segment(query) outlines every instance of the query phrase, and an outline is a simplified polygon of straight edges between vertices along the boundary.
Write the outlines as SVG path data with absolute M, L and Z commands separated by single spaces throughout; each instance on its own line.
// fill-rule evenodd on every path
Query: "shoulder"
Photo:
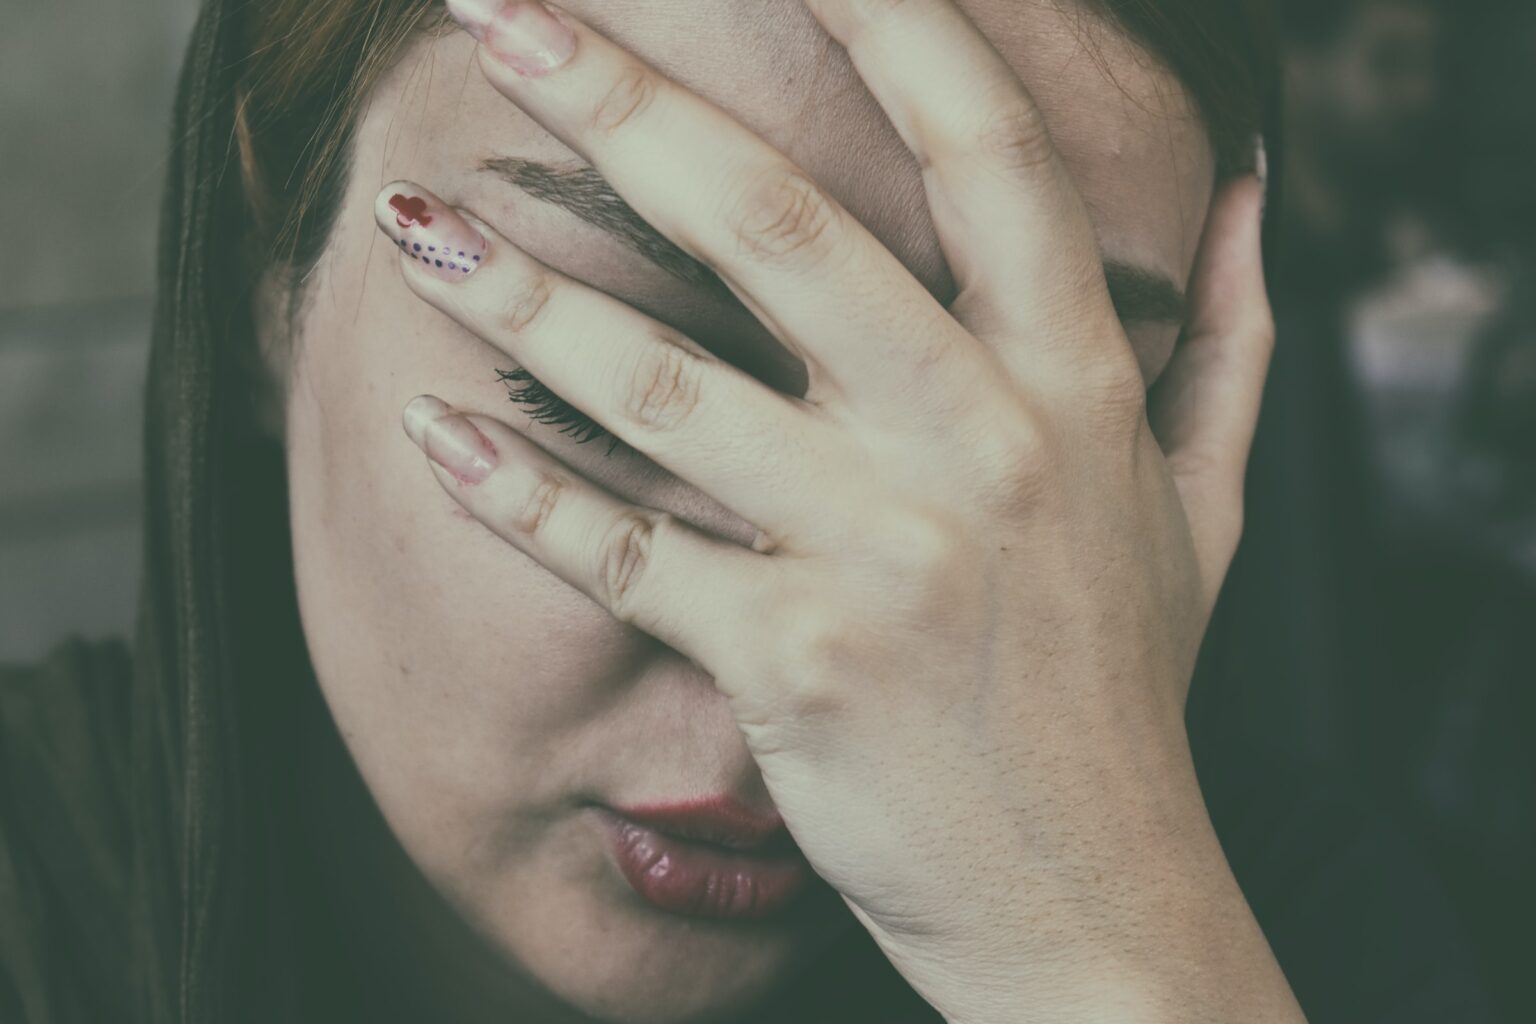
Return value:
M 1235 875 L 1312 1024 L 1457 1020 L 1468 1024 L 1493 1019 L 1486 983 L 1442 874 L 1423 842 L 1376 799 L 1341 775 L 1318 767 L 1293 766 L 1254 778 L 1211 810 Z
M 128 649 L 121 640 L 88 641 L 75 637 L 61 642 L 38 664 L 0 664 L 0 1019 L 51 1024 L 91 1019 L 83 986 L 116 989 L 124 957 L 129 887 L 129 715 L 132 669 Z

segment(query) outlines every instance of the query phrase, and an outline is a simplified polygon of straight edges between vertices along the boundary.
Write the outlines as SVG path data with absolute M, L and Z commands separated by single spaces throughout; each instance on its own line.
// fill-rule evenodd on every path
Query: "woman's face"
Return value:
M 328 249 L 309 282 L 287 379 L 286 429 L 296 570 L 305 635 L 324 695 L 364 779 L 402 845 L 430 881 L 497 949 L 565 1001 L 596 1015 L 660 1021 L 696 1018 L 750 1001 L 854 922 L 834 898 L 761 920 L 707 919 L 663 911 L 640 897 L 618 869 L 594 805 L 659 804 L 723 794 L 768 813 L 773 806 L 724 701 L 696 665 L 606 612 L 462 513 L 401 429 L 401 409 L 413 395 L 429 391 L 460 407 L 527 423 L 496 374 L 517 365 L 418 299 L 401 282 L 398 251 L 375 229 L 374 197 L 385 182 L 406 177 L 473 211 L 531 254 L 668 322 L 781 391 L 803 386 L 801 367 L 731 299 L 659 268 L 638 248 L 588 220 L 569 190 L 582 163 L 481 79 L 469 36 L 457 31 L 413 44 L 365 106 L 348 186 Z M 797 0 L 655 0 L 642 4 L 569 3 L 575 14 L 728 110 L 811 172 L 946 302 L 952 295 L 914 164 L 848 64 Z M 1032 89 L 1096 224 L 1105 256 L 1185 285 L 1214 183 L 1210 149 L 1178 86 L 1113 32 L 1046 1 L 970 0 L 964 5 Z M 753 531 L 703 494 L 622 446 L 606 457 L 607 438 L 583 444 L 540 425 L 532 433 L 575 468 L 627 497 L 747 544 Z M 1127 324 L 1149 383 L 1162 370 L 1179 330 L 1173 321 Z M 544 183 L 536 196 L 508 179 Z

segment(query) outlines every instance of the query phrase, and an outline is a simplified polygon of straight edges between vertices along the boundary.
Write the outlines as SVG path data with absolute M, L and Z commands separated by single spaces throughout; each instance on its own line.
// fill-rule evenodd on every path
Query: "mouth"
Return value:
M 605 832 L 613 862 L 633 891 L 643 900 L 663 912 L 692 917 L 739 919 L 758 919 L 776 915 L 798 901 L 815 876 L 777 814 L 760 814 L 729 797 L 722 796 L 683 802 L 626 807 L 594 806 Z

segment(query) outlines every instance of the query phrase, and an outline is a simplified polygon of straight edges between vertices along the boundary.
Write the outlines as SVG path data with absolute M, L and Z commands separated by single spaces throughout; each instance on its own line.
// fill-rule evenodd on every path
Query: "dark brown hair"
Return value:
M 249 226 L 246 255 L 257 269 L 270 262 L 301 268 L 311 266 L 324 247 L 344 181 L 350 140 L 363 99 L 418 33 L 440 29 L 448 20 L 443 6 L 430 0 L 273 0 L 267 3 L 243 4 L 239 14 L 241 60 L 236 83 L 236 133 Z
M 1278 121 L 1279 69 L 1272 6 L 1267 0 L 1085 0 L 1091 8 L 1097 8 L 1170 69 L 1189 92 L 1209 131 L 1220 178 L 1253 170 L 1256 136 L 1271 136 Z

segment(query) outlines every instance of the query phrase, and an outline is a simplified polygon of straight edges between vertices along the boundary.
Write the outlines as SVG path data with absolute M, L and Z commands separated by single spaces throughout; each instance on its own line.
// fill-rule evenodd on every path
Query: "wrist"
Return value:
M 1160 797 L 1135 807 L 1102 805 L 1100 812 L 1056 830 L 1077 840 L 1022 844 L 988 895 L 957 911 L 955 928 L 919 936 L 875 932 L 877 940 L 907 980 L 951 1024 L 1016 1024 L 1020 1019 L 1125 1024 L 1229 1020 L 1292 1022 L 1303 1020 L 1285 979 L 1230 870 L 1194 782 L 1192 767 L 1186 781 L 1164 778 Z

